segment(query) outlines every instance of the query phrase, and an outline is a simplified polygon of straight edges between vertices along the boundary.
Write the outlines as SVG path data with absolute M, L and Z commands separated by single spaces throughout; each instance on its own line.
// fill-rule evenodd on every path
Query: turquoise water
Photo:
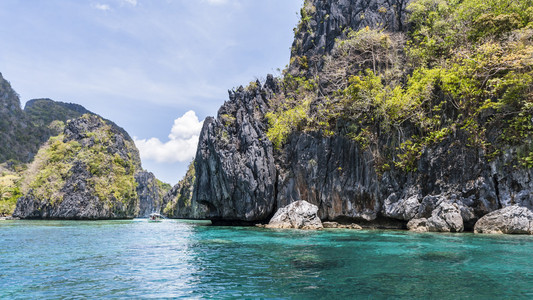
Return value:
M 401 231 L 300 231 L 294 230 L 278 231 L 256 228 L 199 226 L 191 223 L 168 220 L 160 223 L 150 223 L 145 220 L 127 221 L 0 221 L 0 299 L 145 298 L 215 298 L 382 299 L 420 298 L 429 299 L 452 299 L 533 298 L 533 236 L 484 236 L 469 234 L 420 234 Z

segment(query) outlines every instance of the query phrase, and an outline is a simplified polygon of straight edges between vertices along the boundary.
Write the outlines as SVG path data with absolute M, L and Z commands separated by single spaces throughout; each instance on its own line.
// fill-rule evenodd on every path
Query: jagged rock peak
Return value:
M 196 182 L 194 189 L 192 201 L 198 205 L 206 208 L 205 217 L 215 219 L 253 221 L 266 219 L 273 213 L 275 198 L 275 185 L 276 171 L 274 161 L 272 144 L 266 135 L 267 125 L 265 115 L 269 110 L 269 100 L 280 90 L 273 76 L 269 75 L 262 87 L 259 81 L 252 82 L 248 87 L 230 91 L 229 99 L 219 110 L 217 119 L 206 117 L 200 137 L 195 162 Z
M 295 38 L 292 47 L 291 57 L 307 56 L 309 59 L 313 56 L 327 54 L 333 49 L 336 39 L 346 35 L 348 29 L 358 30 L 367 26 L 371 28 L 382 28 L 391 31 L 404 31 L 406 28 L 406 6 L 411 0 L 306 0 L 301 10 L 301 20 L 295 29 Z

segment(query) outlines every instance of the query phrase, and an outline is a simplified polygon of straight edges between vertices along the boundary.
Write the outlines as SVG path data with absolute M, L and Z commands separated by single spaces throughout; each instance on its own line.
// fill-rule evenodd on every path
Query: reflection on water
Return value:
M 470 234 L 420 234 L 401 231 L 361 231 L 339 230 L 318 231 L 272 230 L 258 228 L 202 226 L 198 223 L 169 220 L 159 223 L 151 223 L 146 220 L 126 221 L 0 221 L 0 299 L 103 297 L 134 298 L 144 297 L 163 298 L 391 298 L 494 298 L 533 298 L 533 262 L 530 258 L 533 248 L 533 236 L 482 236 Z

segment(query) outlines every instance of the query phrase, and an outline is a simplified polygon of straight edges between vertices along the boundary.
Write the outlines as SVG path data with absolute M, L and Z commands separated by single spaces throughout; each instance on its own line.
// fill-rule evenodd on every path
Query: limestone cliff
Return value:
M 206 118 L 200 137 L 195 161 L 196 165 L 196 183 L 194 188 L 193 197 L 194 202 L 205 206 L 209 209 L 206 217 L 249 221 L 268 218 L 272 212 L 273 201 L 276 197 L 276 179 L 277 175 L 274 158 L 272 144 L 266 135 L 267 125 L 264 118 L 265 113 L 270 110 L 269 101 L 275 93 L 279 91 L 277 85 L 272 76 L 269 76 L 263 87 L 257 82 L 246 89 L 240 88 L 235 91 L 230 92 L 230 100 L 219 110 L 217 119 Z
M 192 198 L 194 185 L 196 181 L 195 166 L 194 160 L 189 166 L 187 173 L 181 181 L 169 190 L 167 194 L 163 197 L 161 210 L 164 215 L 170 218 L 187 218 L 202 219 L 206 217 L 206 208 L 204 205 L 191 201 Z
M 78 118 L 67 122 L 61 134 L 50 139 L 39 151 L 34 160 L 23 174 L 22 187 L 23 197 L 18 199 L 14 216 L 22 218 L 67 219 L 106 219 L 144 217 L 151 213 L 160 211 L 162 198 L 165 191 L 164 185 L 155 178 L 153 174 L 142 170 L 138 151 L 132 140 L 113 125 L 92 114 L 86 114 Z
M 35 99 L 27 102 L 24 110 L 21 109 L 19 96 L 11 87 L 10 83 L 0 75 L 0 215 L 12 215 L 17 201 L 24 193 L 16 212 L 19 217 L 48 218 L 103 218 L 146 217 L 150 212 L 160 212 L 163 196 L 171 187 L 158 181 L 152 173 L 142 170 L 138 153 L 128 133 L 116 124 L 100 117 L 77 104 L 60 102 L 47 99 Z M 125 179 L 126 199 L 118 199 L 123 196 L 118 192 L 115 199 L 106 204 L 107 198 L 102 192 L 115 193 L 121 189 L 115 179 Z M 136 187 L 136 193 L 130 194 L 129 187 L 133 182 Z M 111 180 L 107 185 L 102 182 L 107 175 Z M 117 187 L 117 190 L 102 191 L 113 186 Z M 104 163 L 99 170 L 97 163 Z M 34 160 L 39 150 L 41 154 Z M 133 194 L 137 200 L 130 199 Z M 115 162 L 115 153 L 119 158 Z M 68 185 L 76 185 L 74 189 Z
M 138 152 L 132 142 L 100 118 L 94 115 L 86 114 L 67 123 L 62 134 L 52 138 L 42 147 L 24 175 L 24 181 L 22 187 L 24 196 L 18 200 L 14 216 L 24 218 L 88 219 L 132 218 L 138 213 L 138 199 L 136 191 L 134 173 L 141 168 Z
M 410 0 L 338 0 L 332 1 L 306 0 L 300 12 L 302 18 L 295 29 L 295 38 L 291 48 L 291 71 L 294 72 L 294 68 L 300 69 L 301 58 L 305 57 L 307 66 L 305 69 L 312 73 L 316 73 L 323 65 L 323 56 L 331 53 L 335 46 L 336 39 L 344 39 L 350 30 L 356 30 L 367 27 L 376 28 L 392 31 L 405 31 L 407 27 L 408 12 L 405 10 Z
M 85 114 L 98 115 L 77 104 L 61 102 L 48 99 L 35 99 L 27 101 L 24 109 L 21 109 L 21 103 L 18 95 L 13 89 L 8 81 L 0 74 L 0 141 L 0 163 L 12 160 L 16 162 L 27 163 L 31 161 L 41 146 L 52 136 L 59 135 L 61 130 L 57 122 L 65 122 L 71 119 L 77 118 Z M 108 123 L 125 136 L 129 138 L 128 132 L 109 120 L 103 119 Z
M 136 173 L 135 176 L 135 180 L 137 185 L 136 189 L 139 200 L 139 211 L 136 217 L 146 218 L 152 213 L 160 213 L 164 207 L 164 201 L 163 197 L 168 193 L 171 188 L 171 186 L 160 181 L 155 177 L 153 173 L 144 170 Z
M 38 150 L 41 139 L 43 129 L 34 127 L 29 118 L 20 107 L 20 102 L 18 94 L 12 88 L 10 83 L 0 74 L 0 163 L 10 160 L 16 160 L 24 162 L 30 161 Z
M 230 92 L 230 99 L 220 108 L 217 118 L 207 118 L 201 134 L 195 162 L 196 177 L 192 195 L 186 197 L 194 205 L 200 205 L 206 209 L 204 217 L 215 220 L 258 222 L 268 220 L 279 208 L 298 200 L 305 200 L 319 207 L 318 215 L 323 220 L 388 224 L 405 227 L 408 221 L 415 220 L 434 231 L 453 231 L 472 230 L 476 221 L 485 214 L 513 204 L 533 208 L 533 148 L 532 93 L 533 15 L 525 3 L 502 3 L 500 8 L 444 1 L 440 6 L 432 6 L 421 0 L 401 1 L 313 0 L 304 2 L 301 21 L 296 29 L 290 66 L 279 80 L 269 75 L 264 84 L 257 82 Z M 488 59 L 485 65 L 472 64 L 471 56 Z M 495 19 L 512 19 L 511 23 L 491 21 Z M 428 21 L 425 16 L 432 12 L 436 19 Z

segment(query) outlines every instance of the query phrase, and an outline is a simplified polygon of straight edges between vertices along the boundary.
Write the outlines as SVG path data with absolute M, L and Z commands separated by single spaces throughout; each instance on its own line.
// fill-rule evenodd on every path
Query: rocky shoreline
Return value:
M 372 226 L 364 226 L 354 223 L 343 223 L 328 221 L 323 222 L 317 217 L 318 207 L 304 200 L 299 200 L 279 209 L 269 222 L 268 224 L 256 224 L 257 227 L 272 229 L 292 229 L 311 230 L 334 229 L 349 229 L 358 230 L 372 228 L 376 228 Z M 472 232 L 478 234 L 533 234 L 533 212 L 527 208 L 514 205 L 503 208 L 486 215 L 477 221 Z M 457 207 L 452 205 L 446 205 L 429 219 L 414 219 L 408 222 L 405 228 L 394 228 L 397 229 L 406 229 L 413 232 L 457 232 L 455 233 L 467 232 L 462 225 L 462 219 L 457 217 Z
M 438 213 L 428 219 L 414 219 L 408 222 L 405 227 L 391 228 L 385 228 L 382 226 L 377 226 L 366 223 L 362 226 L 356 223 L 327 221 L 322 222 L 317 214 L 319 207 L 303 200 L 299 200 L 279 209 L 267 224 L 254 224 L 257 227 L 269 229 L 290 229 L 309 230 L 342 229 L 358 230 L 367 229 L 379 229 L 406 230 L 419 233 L 426 232 L 450 232 L 454 233 L 471 232 L 478 234 L 533 234 L 533 212 L 529 208 L 514 205 L 497 210 L 484 216 L 477 221 L 473 231 L 466 231 L 461 226 L 460 219 L 455 216 L 457 207 L 446 206 Z M 7 216 L 2 216 L 0 221 L 21 220 L 19 217 Z M 234 226 L 252 226 L 252 224 L 233 223 Z M 71 220 L 81 220 L 84 218 L 74 218 Z M 220 225 L 227 225 L 232 223 L 226 222 Z M 65 220 L 65 218 L 55 218 L 58 220 Z M 215 221 L 212 226 L 217 226 Z

